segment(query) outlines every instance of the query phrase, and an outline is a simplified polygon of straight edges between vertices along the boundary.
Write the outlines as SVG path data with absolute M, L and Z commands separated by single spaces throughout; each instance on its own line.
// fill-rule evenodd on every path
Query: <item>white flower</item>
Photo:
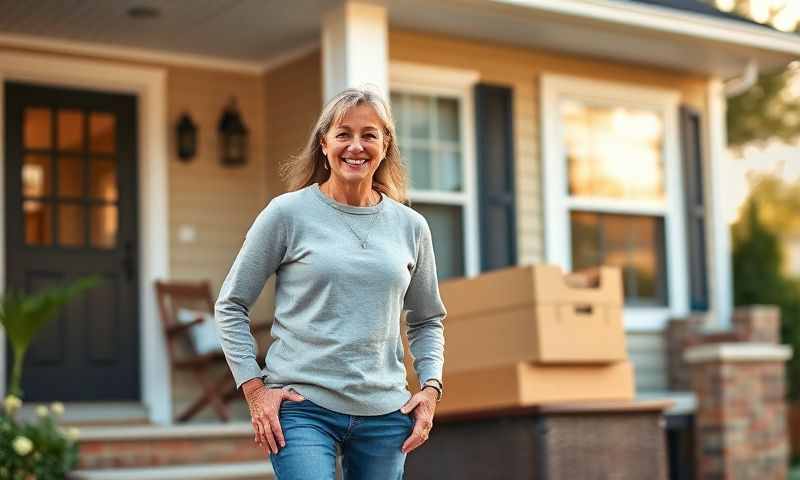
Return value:
M 6 396 L 4 400 L 4 408 L 10 415 L 22 406 L 22 402 L 19 398 L 15 396 L 10 394 L 11 395 Z
M 13 447 L 17 454 L 21 456 L 24 456 L 31 452 L 33 448 L 33 444 L 31 440 L 26 437 L 22 436 L 17 436 L 13 442 Z
M 72 427 L 67 429 L 66 434 L 67 438 L 72 441 L 77 441 L 80 435 L 80 431 L 77 427 Z
M 49 411 L 46 405 L 40 405 L 36 407 L 36 415 L 41 418 L 47 417 L 49 415 Z
M 51 405 L 51 410 L 55 415 L 59 416 L 63 415 L 65 410 L 64 407 L 63 403 L 59 402 L 53 402 Z

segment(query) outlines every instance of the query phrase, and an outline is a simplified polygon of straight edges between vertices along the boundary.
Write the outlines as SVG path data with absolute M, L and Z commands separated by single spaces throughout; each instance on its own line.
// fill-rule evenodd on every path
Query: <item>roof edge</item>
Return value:
M 656 31 L 760 49 L 776 53 L 792 54 L 800 56 L 800 36 L 766 28 L 758 24 L 751 25 L 747 23 L 710 16 L 705 14 L 679 10 L 665 6 L 629 2 L 625 3 L 609 0 L 489 0 L 493 4 L 521 7 L 592 20 L 599 20 L 615 24 L 648 29 Z

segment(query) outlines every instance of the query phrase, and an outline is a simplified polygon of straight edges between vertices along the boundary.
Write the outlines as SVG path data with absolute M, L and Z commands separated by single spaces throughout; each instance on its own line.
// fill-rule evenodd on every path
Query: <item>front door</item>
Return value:
M 53 284 L 61 284 L 89 274 L 99 274 L 102 283 L 69 305 L 35 337 L 24 362 L 22 387 L 26 401 L 49 401 L 140 400 L 139 371 L 137 201 L 136 97 L 128 95 L 47 87 L 8 82 L 5 86 L 5 220 L 7 287 L 31 293 Z M 7 378 L 10 377 L 11 347 L 7 341 Z

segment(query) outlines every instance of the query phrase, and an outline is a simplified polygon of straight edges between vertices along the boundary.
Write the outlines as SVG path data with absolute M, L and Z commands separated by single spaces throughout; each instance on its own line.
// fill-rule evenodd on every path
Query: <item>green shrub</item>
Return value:
M 733 240 L 733 267 L 734 301 L 737 306 L 761 304 L 778 306 L 781 313 L 781 342 L 793 347 L 795 353 L 787 364 L 787 396 L 794 401 L 800 398 L 800 282 L 786 278 L 781 269 L 783 259 L 780 241 L 778 235 L 764 224 L 759 212 L 761 207 L 758 197 L 751 196 L 745 206 L 744 213 L 732 228 Z
M 5 400 L 2 414 L 0 414 L 0 480 L 51 480 L 64 479 L 69 471 L 77 464 L 78 455 L 77 438 L 80 432 L 74 428 L 64 430 L 58 425 L 57 419 L 63 412 L 63 405 L 54 402 L 51 407 L 41 406 L 37 408 L 37 420 L 29 423 L 18 421 L 15 417 L 22 403 L 17 396 L 9 395 Z

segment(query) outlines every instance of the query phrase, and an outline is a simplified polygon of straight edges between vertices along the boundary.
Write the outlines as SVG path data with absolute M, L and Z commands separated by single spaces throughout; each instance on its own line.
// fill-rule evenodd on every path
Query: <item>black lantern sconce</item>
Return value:
M 176 135 L 177 151 L 179 159 L 186 162 L 190 161 L 195 156 L 197 149 L 197 128 L 191 118 L 187 113 L 183 113 L 178 122 L 176 128 Z
M 218 129 L 220 137 L 220 155 L 221 163 L 225 166 L 240 166 L 245 164 L 247 159 L 248 141 L 248 130 L 242 121 L 239 113 L 236 107 L 236 101 L 233 97 L 224 111 L 220 120 Z

